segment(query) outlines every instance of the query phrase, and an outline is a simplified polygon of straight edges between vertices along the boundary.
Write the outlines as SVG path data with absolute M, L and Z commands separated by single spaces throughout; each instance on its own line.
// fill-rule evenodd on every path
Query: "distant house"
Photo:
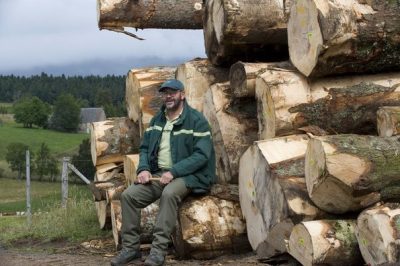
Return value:
M 106 120 L 106 116 L 104 111 L 103 108 L 81 108 L 80 116 L 81 120 L 81 122 L 79 126 L 79 131 L 89 133 L 90 123 L 95 122 L 103 121 Z

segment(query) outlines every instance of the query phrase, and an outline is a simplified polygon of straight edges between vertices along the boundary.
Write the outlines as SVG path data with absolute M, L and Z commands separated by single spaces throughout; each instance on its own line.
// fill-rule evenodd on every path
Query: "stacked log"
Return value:
M 123 162 L 124 168 L 124 173 L 126 177 L 127 183 L 126 185 L 128 186 L 132 184 L 136 181 L 137 177 L 136 173 L 139 162 L 139 154 L 131 154 L 129 155 L 125 155 L 124 160 L 124 164 Z
M 377 128 L 379 136 L 385 137 L 389 137 L 400 134 L 400 106 L 382 106 L 384 107 L 380 107 L 377 113 Z
M 186 99 L 190 106 L 201 112 L 203 111 L 203 99 L 205 94 L 212 84 L 224 82 L 228 80 L 228 69 L 213 66 L 207 59 L 196 58 L 183 64 L 179 65 L 176 71 L 176 79 L 180 80 L 183 84 L 185 89 L 185 95 Z
M 288 32 L 289 52 L 291 61 L 299 71 L 305 75 L 314 77 L 348 73 L 376 73 L 400 70 L 400 19 L 398 15 L 400 11 L 400 6 L 397 1 L 367 1 L 351 0 L 347 1 L 335 0 L 325 0 L 321 1 L 309 0 L 295 1 L 292 7 L 288 24 Z
M 248 98 L 232 99 L 230 89 L 228 83 L 218 83 L 211 86 L 205 96 L 204 103 L 204 109 L 203 113 L 208 120 L 211 126 L 214 146 L 216 156 L 218 183 L 224 184 L 228 183 L 237 184 L 238 182 L 239 161 L 240 157 L 250 144 L 257 139 L 257 132 L 256 107 L 254 98 Z
M 162 105 L 162 101 L 158 94 L 159 87 L 167 79 L 173 78 L 176 68 L 168 67 L 156 67 L 152 68 L 131 69 L 128 73 L 126 80 L 126 86 L 125 97 L 128 115 L 131 120 L 139 126 L 140 137 L 142 137 L 144 132 L 152 118 Z

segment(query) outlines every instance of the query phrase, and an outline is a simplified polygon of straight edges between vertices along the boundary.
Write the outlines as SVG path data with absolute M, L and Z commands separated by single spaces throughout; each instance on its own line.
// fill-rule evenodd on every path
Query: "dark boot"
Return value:
M 154 251 L 156 250 L 151 250 L 149 255 L 146 259 L 144 265 L 147 266 L 160 266 L 164 265 L 165 259 L 165 254 L 164 254 L 160 252 Z
M 132 250 L 122 249 L 118 255 L 114 257 L 111 261 L 111 265 L 113 266 L 117 266 L 124 265 L 137 259 L 140 259 L 142 256 L 140 251 Z

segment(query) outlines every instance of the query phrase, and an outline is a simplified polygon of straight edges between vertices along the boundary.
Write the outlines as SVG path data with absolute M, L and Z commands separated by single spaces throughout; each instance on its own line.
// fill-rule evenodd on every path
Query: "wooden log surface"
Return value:
M 92 161 L 95 166 L 108 163 L 123 162 L 123 155 L 127 154 L 136 153 L 138 152 L 138 148 L 140 143 L 138 126 L 129 119 L 124 117 L 118 118 L 111 118 L 104 121 L 91 123 L 91 151 Z
M 231 65 L 229 73 L 229 80 L 233 95 L 238 98 L 243 97 L 255 97 L 256 77 L 260 75 L 269 69 L 279 69 L 281 68 L 286 69 L 290 69 L 291 66 L 294 69 L 288 61 L 272 63 L 251 63 L 239 61 Z
M 96 182 L 105 182 L 110 180 L 114 178 L 115 175 L 121 172 L 122 172 L 123 166 L 121 163 L 107 163 L 105 164 L 104 164 L 96 166 L 95 181 Z
M 357 240 L 355 233 L 356 222 L 353 220 L 317 220 L 313 221 L 302 222 L 293 228 L 288 245 L 288 252 L 304 266 L 321 265 L 352 265 L 356 266 L 363 265 L 363 261 L 358 246 Z
M 239 0 L 235 1 L 227 0 L 210 0 L 206 2 L 203 27 L 206 53 L 211 62 L 216 65 L 228 65 L 240 60 L 248 62 L 255 61 L 276 61 L 288 59 L 287 42 L 287 35 L 286 31 L 288 14 L 286 13 L 285 4 L 291 1 L 265 0 L 253 1 Z
M 203 111 L 203 107 L 204 97 L 205 94 L 212 84 L 228 81 L 228 73 L 229 69 L 220 67 L 213 66 L 207 59 L 197 58 L 179 65 L 176 71 L 176 79 L 180 80 L 183 84 L 185 89 L 185 93 L 186 99 L 190 106 L 201 112 Z
M 126 84 L 125 97 L 128 115 L 131 120 L 138 123 L 141 138 L 145 130 L 150 122 L 151 118 L 155 115 L 162 105 L 162 100 L 159 96 L 158 91 L 160 86 L 165 80 L 173 78 L 176 70 L 176 68 L 170 67 L 155 67 L 149 68 L 132 69 L 127 73 Z
M 296 71 L 277 69 L 269 69 L 256 78 L 256 96 L 258 108 L 259 134 L 259 139 L 265 139 L 273 137 L 298 133 L 300 127 L 312 125 L 317 126 L 331 134 L 346 133 L 369 134 L 376 134 L 376 112 L 380 106 L 395 106 L 400 104 L 400 73 L 395 73 L 327 78 L 315 80 L 309 80 Z
M 399 225 L 400 221 L 400 203 L 386 203 L 386 204 L 370 208 L 363 211 L 358 217 L 357 222 L 356 234 L 358 241 L 360 250 L 366 264 L 369 265 L 400 265 Z
M 309 142 L 307 149 L 305 166 L 307 189 L 311 199 L 320 208 L 328 212 L 339 214 L 363 209 L 381 200 L 391 199 L 400 200 L 400 193 L 398 186 L 400 179 L 400 144 L 398 137 L 384 138 L 373 136 L 366 136 L 349 134 L 347 135 L 335 135 L 312 138 Z
M 127 183 L 125 184 L 128 186 L 132 184 L 136 181 L 137 177 L 136 172 L 139 162 L 139 154 L 132 154 L 128 155 L 125 155 L 124 158 L 124 172 L 126 179 Z
M 244 151 L 257 139 L 257 133 L 256 106 L 254 98 L 250 98 L 230 99 L 231 92 L 228 83 L 218 83 L 211 86 L 205 96 L 203 112 L 211 126 L 216 157 L 218 183 L 227 183 L 238 184 L 239 160 Z
M 400 16 L 400 6 L 398 2 L 386 0 L 382 1 L 376 0 L 367 1 L 351 0 L 346 1 L 338 0 L 305 0 L 303 1 L 295 1 L 292 7 L 288 24 L 288 36 L 290 60 L 300 72 L 307 76 L 322 76 L 349 73 L 376 73 L 400 70 Z
M 304 177 L 304 160 L 308 139 L 307 135 L 294 135 L 255 142 L 250 146 L 240 159 L 239 178 L 239 195 L 241 208 L 246 221 L 247 233 L 250 244 L 260 257 L 269 257 L 286 252 L 285 239 L 287 239 L 294 224 L 304 220 L 311 220 L 325 215 L 308 199 Z
M 111 223 L 111 212 L 109 203 L 105 200 L 101 201 L 95 201 L 95 207 L 100 229 L 106 229 L 111 228 L 112 224 Z
M 197 259 L 210 259 L 225 254 L 237 253 L 249 251 L 249 246 L 246 235 L 246 229 L 245 222 L 242 216 L 239 203 L 220 199 L 210 196 L 186 198 L 179 209 L 177 228 L 173 238 L 174 246 L 179 256 L 184 258 L 189 257 Z
M 389 137 L 400 134 L 400 106 L 383 106 L 385 107 L 380 107 L 377 112 L 377 128 L 379 136 L 384 137 Z
M 97 15 L 98 25 L 100 29 L 131 27 L 140 29 L 149 28 L 178 29 L 202 29 L 202 19 L 204 10 L 203 5 L 201 0 L 181 0 L 161 1 L 129 0 L 97 0 Z

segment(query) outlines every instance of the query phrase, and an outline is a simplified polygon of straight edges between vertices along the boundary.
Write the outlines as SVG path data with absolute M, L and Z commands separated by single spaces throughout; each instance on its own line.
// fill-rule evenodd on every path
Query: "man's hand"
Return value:
M 137 176 L 137 183 L 141 184 L 145 184 L 149 182 L 151 177 L 152 177 L 151 173 L 149 171 L 145 170 L 143 171 L 141 171 Z
M 165 185 L 171 182 L 173 178 L 173 176 L 170 171 L 166 171 L 168 172 L 163 173 L 160 180 L 160 183 Z

